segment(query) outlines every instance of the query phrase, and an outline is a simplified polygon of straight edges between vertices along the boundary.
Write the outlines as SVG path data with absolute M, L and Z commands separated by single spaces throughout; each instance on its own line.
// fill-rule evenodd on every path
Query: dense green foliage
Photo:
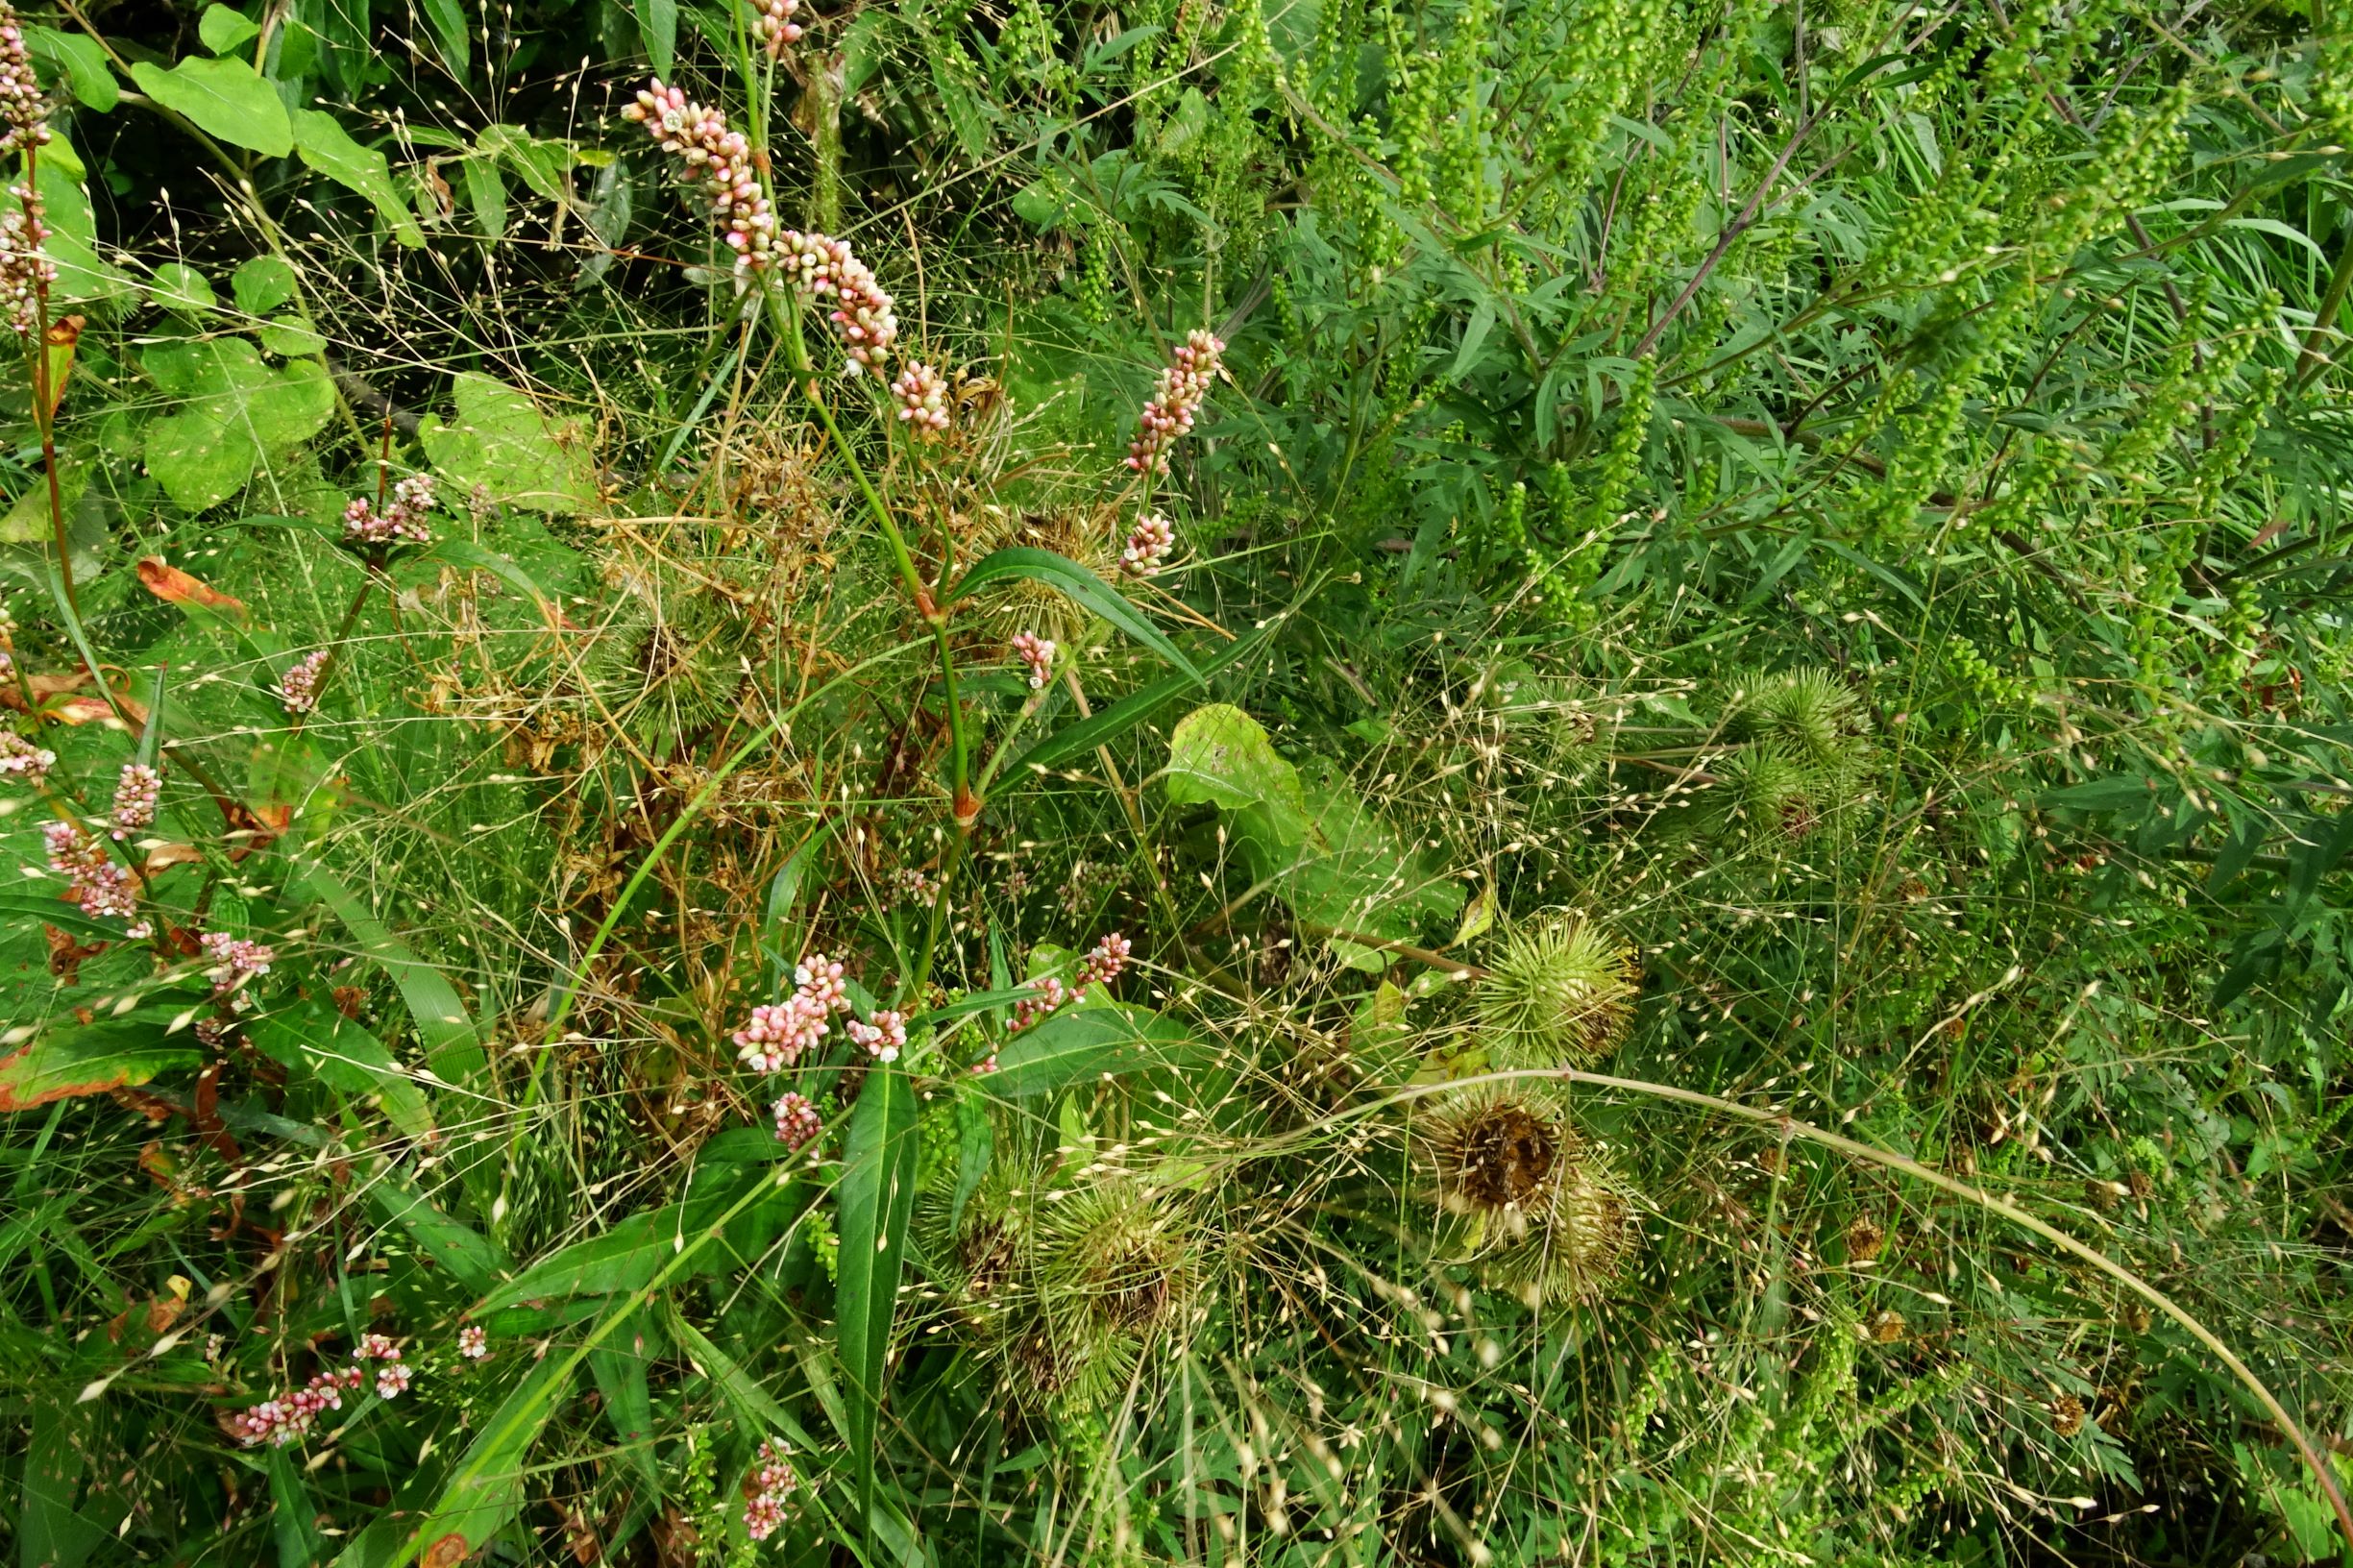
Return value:
M 0 269 L 28 353 L 0 387 L 0 1533 L 25 1566 L 98 1564 L 1502 1564 L 2337 1562 L 2353 1550 L 2353 1189 L 2349 1191 L 2353 383 L 2341 364 L 2353 256 L 2353 40 L 2331 6 L 2158 0 L 251 0 L 25 15 L 41 97 L 0 89 L 16 176 Z

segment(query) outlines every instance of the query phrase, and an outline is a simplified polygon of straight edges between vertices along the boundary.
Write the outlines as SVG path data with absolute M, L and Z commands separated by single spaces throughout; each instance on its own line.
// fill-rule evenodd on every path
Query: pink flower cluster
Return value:
M 8 191 L 9 209 L 0 215 L 0 309 L 5 309 L 17 335 L 30 340 L 40 331 L 40 300 L 57 277 L 56 266 L 43 250 L 48 233 L 38 197 L 29 187 L 19 186 Z
M 236 938 L 226 932 L 206 932 L 200 939 L 203 955 L 211 962 L 206 973 L 216 996 L 224 996 L 237 991 L 251 978 L 270 972 L 275 954 L 270 946 L 248 939 Z
M 365 1375 L 359 1367 L 350 1367 L 316 1375 L 305 1388 L 260 1403 L 230 1418 L 230 1430 L 245 1447 L 253 1447 L 265 1441 L 283 1447 L 307 1434 L 321 1413 L 329 1409 L 341 1409 L 343 1392 L 357 1388 Z
M 161 779 L 158 768 L 134 762 L 122 766 L 112 804 L 112 823 L 110 835 L 117 842 L 126 841 L 134 832 L 152 825 L 156 819 Z
M 48 111 L 13 5 L 0 4 L 0 121 L 9 128 L 0 136 L 0 157 L 47 143 L 52 136 L 47 125 Z
M 1139 576 L 1153 576 L 1173 550 L 1175 542 L 1172 524 L 1164 515 L 1149 512 L 1140 519 L 1128 536 L 1119 563 L 1123 573 Z
M 1155 397 L 1143 406 L 1125 464 L 1134 472 L 1166 473 L 1166 450 L 1192 429 L 1197 414 L 1219 371 L 1224 343 L 1206 330 L 1194 330 L 1175 351 L 1170 365 L 1162 372 Z
M 36 788 L 45 782 L 49 772 L 56 765 L 57 757 L 54 751 L 38 747 L 13 731 L 0 729 L 0 779 L 15 775 Z
M 1027 668 L 1027 683 L 1033 691 L 1042 689 L 1049 677 L 1057 646 L 1053 641 L 1042 638 L 1029 631 L 1015 633 L 1010 646 Z
M 49 869 L 69 880 L 64 897 L 93 918 L 132 919 L 135 914 L 135 899 L 132 874 L 109 857 L 102 841 L 87 835 L 70 821 L 53 821 L 42 825 Z
M 745 1531 L 753 1542 L 763 1542 L 780 1527 L 784 1519 L 783 1505 L 797 1488 L 798 1482 L 780 1450 L 772 1442 L 763 1441 L 758 1452 L 759 1463 L 747 1484 L 748 1499 L 744 1514 Z
M 741 133 L 729 129 L 722 111 L 690 101 L 680 88 L 665 85 L 657 78 L 621 111 L 624 117 L 641 123 L 665 152 L 681 159 L 685 166 L 684 179 L 703 192 L 723 241 L 735 255 L 738 273 L 756 272 L 770 266 L 775 247 L 776 230 L 772 205 L 759 184 L 748 141 Z
M 814 1102 L 800 1093 L 787 1091 L 772 1107 L 776 1139 L 797 1151 L 815 1139 L 821 1130 L 822 1123 Z
M 457 1349 L 460 1356 L 468 1360 L 479 1360 L 486 1359 L 489 1353 L 485 1329 L 478 1325 L 467 1325 L 460 1329 L 457 1337 Z
M 1060 1009 L 1083 1000 L 1091 985 L 1110 985 L 1123 970 L 1132 953 L 1132 943 L 1116 931 L 1102 938 L 1080 961 L 1075 985 L 1066 986 L 1058 977 L 1048 976 L 1030 982 L 1030 996 L 1016 1000 L 1011 1031 L 1017 1034 Z M 993 1056 L 979 1070 L 993 1070 Z
M 898 404 L 897 417 L 911 426 L 912 431 L 919 438 L 935 439 L 949 427 L 950 419 L 947 404 L 947 383 L 935 368 L 919 362 L 910 362 L 892 385 L 892 392 Z
M 388 1335 L 371 1333 L 365 1335 L 354 1353 L 355 1360 L 378 1362 L 375 1387 L 380 1398 L 391 1400 L 408 1388 L 414 1370 L 404 1361 L 402 1350 Z
M 862 1047 L 878 1062 L 888 1064 L 897 1060 L 907 1041 L 906 1022 L 902 1013 L 889 1009 L 877 1009 L 869 1022 L 849 1021 L 845 1029 L 852 1041 Z
M 836 305 L 828 315 L 844 344 L 849 362 L 846 373 L 854 377 L 867 369 L 879 373 L 898 331 L 893 299 L 845 241 L 822 234 L 787 231 L 781 236 L 787 279 L 803 296 L 817 301 L 830 294 Z
M 428 518 L 436 503 L 434 481 L 429 475 L 418 474 L 401 479 L 394 487 L 392 501 L 380 514 L 365 497 L 352 500 L 344 510 L 344 543 L 362 546 L 383 546 L 404 541 L 424 545 L 433 541 Z
M 895 880 L 898 893 L 904 900 L 919 904 L 929 904 L 935 900 L 938 893 L 938 883 L 932 875 L 919 868 L 902 867 L 895 873 Z
M 797 41 L 806 30 L 793 19 L 799 8 L 799 0 L 752 0 L 752 29 L 771 57 L 779 56 L 785 45 Z
M 315 710 L 318 697 L 318 684 L 331 654 L 331 649 L 320 649 L 306 655 L 288 670 L 275 690 L 286 712 L 294 716 L 306 715 Z
M 842 983 L 843 966 L 816 952 L 796 967 L 797 992 L 780 1004 L 757 1006 L 746 1027 L 731 1036 L 743 1062 L 759 1071 L 772 1072 L 794 1064 L 803 1053 L 814 1050 L 829 1031 L 831 1015 L 849 1011 Z

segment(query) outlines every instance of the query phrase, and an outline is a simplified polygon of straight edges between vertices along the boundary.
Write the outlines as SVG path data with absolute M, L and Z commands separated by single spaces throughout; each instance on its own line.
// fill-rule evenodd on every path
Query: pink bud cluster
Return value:
M 1125 462 L 1130 470 L 1159 474 L 1167 472 L 1166 450 L 1191 429 L 1209 390 L 1219 371 L 1224 343 L 1206 330 L 1194 330 L 1175 351 L 1170 365 L 1161 373 L 1156 394 L 1140 414 L 1138 430 Z
M 783 1505 L 797 1488 L 798 1482 L 780 1449 L 771 1442 L 764 1440 L 759 1449 L 759 1464 L 748 1481 L 744 1521 L 747 1533 L 753 1542 L 766 1541 L 784 1522 Z
M 1164 515 L 1149 512 L 1140 519 L 1128 536 L 1119 562 L 1121 570 L 1126 574 L 1139 576 L 1153 576 L 1173 550 L 1175 542 L 1172 524 Z
M 394 486 L 392 501 L 380 514 L 367 498 L 351 500 L 344 511 L 344 542 L 351 545 L 382 546 L 404 541 L 424 545 L 433 541 L 429 517 L 436 502 L 434 482 L 429 476 L 421 474 L 404 478 Z
M 0 729 L 0 778 L 20 777 L 27 783 L 37 787 L 45 782 L 49 772 L 56 765 L 57 757 L 54 751 L 38 747 L 13 731 Z
M 10 208 L 0 215 L 0 304 L 19 338 L 31 339 L 40 331 L 40 300 L 57 278 L 56 267 L 43 249 L 48 233 L 38 197 L 30 187 L 19 186 L 9 190 Z
M 457 1337 L 457 1348 L 459 1356 L 472 1360 L 482 1360 L 489 1355 L 485 1329 L 478 1325 L 467 1325 L 460 1329 Z
M 905 901 L 920 904 L 929 904 L 937 898 L 938 883 L 932 875 L 919 868 L 902 867 L 895 873 L 895 880 L 898 893 Z
M 314 712 L 318 697 L 318 684 L 331 654 L 331 649 L 320 649 L 306 655 L 288 670 L 275 690 L 286 712 L 295 717 Z
M 1015 633 L 1010 645 L 1027 669 L 1027 683 L 1032 691 L 1042 689 L 1050 675 L 1057 646 L 1053 641 L 1042 638 L 1029 631 Z
M 823 1126 L 815 1103 L 801 1093 L 787 1091 L 772 1107 L 776 1138 L 790 1148 L 797 1150 L 804 1146 L 817 1137 Z
M 796 967 L 797 992 L 780 1004 L 757 1006 L 746 1027 L 731 1036 L 742 1060 L 756 1070 L 772 1073 L 794 1064 L 804 1053 L 815 1049 L 828 1032 L 830 1016 L 849 1011 L 842 983 L 843 966 L 817 952 Z
M 786 44 L 798 41 L 806 30 L 794 19 L 799 8 L 799 0 L 751 0 L 752 29 L 771 57 L 779 56 Z
M 712 218 L 724 243 L 735 253 L 738 273 L 757 272 L 771 265 L 777 241 L 772 207 L 759 184 L 748 141 L 740 132 L 730 130 L 722 111 L 690 101 L 681 89 L 655 80 L 621 111 L 625 118 L 643 124 L 653 140 L 686 166 L 682 178 L 700 190 L 709 202 Z
M 125 841 L 135 832 L 152 825 L 156 819 L 161 779 L 159 769 L 134 761 L 122 767 L 113 799 L 110 835 L 117 842 Z
M 870 1021 L 863 1023 L 853 1019 L 846 1025 L 846 1031 L 852 1041 L 862 1047 L 878 1062 L 888 1064 L 897 1060 L 907 1041 L 907 1031 L 904 1016 L 895 1010 L 878 1009 L 872 1014 Z
M 830 295 L 836 304 L 828 315 L 844 344 L 849 362 L 846 373 L 854 377 L 867 369 L 879 373 L 898 331 L 893 299 L 845 241 L 822 234 L 787 231 L 780 236 L 787 280 L 803 295 L 816 301 Z
M 1011 1032 L 1018 1033 L 1064 1007 L 1082 1001 L 1091 986 L 1112 984 L 1123 970 L 1132 953 L 1132 943 L 1116 931 L 1102 938 L 1080 961 L 1075 985 L 1066 986 L 1056 976 L 1046 976 L 1029 983 L 1031 995 L 1016 1000 Z M 994 1070 L 993 1058 L 979 1070 Z
M 354 1355 L 355 1360 L 378 1362 L 375 1387 L 380 1398 L 391 1400 L 408 1388 L 414 1370 L 403 1360 L 403 1351 L 388 1335 L 371 1333 L 363 1336 Z
M 0 121 L 8 130 L 0 135 L 0 157 L 49 142 L 48 107 L 43 97 L 14 7 L 0 2 Z
M 925 363 L 910 362 L 892 385 L 899 420 L 909 424 L 913 434 L 921 439 L 935 439 L 947 429 L 951 419 L 947 406 L 947 384 L 938 371 Z
M 86 834 L 72 822 L 54 820 L 42 825 L 49 870 L 67 878 L 69 886 L 63 897 L 93 918 L 132 919 L 136 913 L 132 873 L 110 858 L 102 841 Z
M 248 980 L 270 972 L 275 956 L 273 947 L 248 939 L 238 938 L 224 931 L 206 932 L 199 940 L 204 956 L 210 961 L 206 973 L 216 996 L 225 996 L 239 990 Z
M 343 1392 L 357 1388 L 365 1375 L 359 1367 L 349 1367 L 316 1375 L 305 1388 L 260 1403 L 230 1418 L 229 1428 L 244 1446 L 253 1447 L 265 1441 L 283 1447 L 307 1434 L 323 1411 L 341 1409 Z

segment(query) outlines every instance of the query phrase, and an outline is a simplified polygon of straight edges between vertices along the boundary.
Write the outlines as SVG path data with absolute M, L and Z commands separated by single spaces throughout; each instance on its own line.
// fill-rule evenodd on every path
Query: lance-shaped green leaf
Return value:
M 163 1071 L 199 1066 L 204 1055 L 191 1030 L 172 1027 L 185 1016 L 163 1010 L 142 1010 L 121 1017 L 81 1025 L 68 1019 L 62 1026 L 44 1029 L 19 1049 L 0 1058 L 0 1113 L 19 1112 L 61 1099 L 89 1095 L 146 1083 Z
M 283 1011 L 254 1018 L 246 1030 L 256 1048 L 292 1069 L 313 1077 L 343 1095 L 377 1095 L 387 1117 L 403 1132 L 416 1137 L 431 1132 L 433 1120 L 429 1100 L 384 1044 L 365 1027 L 314 1001 L 302 1001 Z
M 1058 1012 L 1014 1037 L 998 1053 L 998 1070 L 976 1081 L 984 1093 L 1002 1098 L 1023 1098 L 1053 1092 L 1079 1083 L 1121 1074 L 1195 1054 L 1199 1043 L 1180 1025 L 1152 1010 L 1117 1004 Z
M 467 1291 L 478 1294 L 489 1289 L 510 1263 L 504 1252 L 496 1243 L 443 1212 L 427 1197 L 404 1171 L 386 1166 L 368 1185 L 369 1201 L 382 1218 L 406 1230 L 420 1253 L 444 1269 Z
M 441 971 L 424 961 L 362 905 L 331 871 L 322 866 L 311 866 L 305 876 L 310 888 L 347 926 L 368 955 L 392 977 L 407 1006 L 425 1048 L 428 1067 L 444 1082 L 455 1083 L 480 1070 L 486 1062 L 475 1026 L 454 990 Z
M 525 1500 L 526 1462 L 530 1448 L 569 1390 L 578 1358 L 550 1356 L 538 1363 L 483 1426 L 478 1436 L 451 1472 L 436 1503 L 395 1561 L 421 1560 L 434 1568 L 452 1568 L 472 1558 L 516 1517 Z
M 400 244 L 413 249 L 426 244 L 424 233 L 392 179 L 384 154 L 355 142 L 333 115 L 318 110 L 295 110 L 292 123 L 298 135 L 297 149 L 305 164 L 369 200 Z
M 1198 688 L 1207 678 L 1255 654 L 1265 645 L 1280 623 L 1279 616 L 1230 644 L 1199 668 L 1200 680 L 1183 675 L 1167 676 L 1128 695 L 1109 706 L 1044 738 L 1012 765 L 1016 771 L 1053 767 L 1110 743 L 1140 724 L 1180 697 Z
M 997 582 L 1023 578 L 1047 584 L 1119 629 L 1187 675 L 1195 686 L 1201 684 L 1201 674 L 1172 642 L 1125 598 L 1082 565 L 1057 553 L 1033 547 L 1016 546 L 998 550 L 976 564 L 963 578 L 950 598 L 963 599 Z
M 837 1288 L 837 1332 L 847 1395 L 850 1449 L 859 1482 L 861 1518 L 870 1514 L 887 1354 L 918 1171 L 917 1110 L 910 1079 L 895 1066 L 878 1066 L 868 1078 L 857 1101 L 845 1143 L 845 1171 L 838 1189 L 840 1241 Z

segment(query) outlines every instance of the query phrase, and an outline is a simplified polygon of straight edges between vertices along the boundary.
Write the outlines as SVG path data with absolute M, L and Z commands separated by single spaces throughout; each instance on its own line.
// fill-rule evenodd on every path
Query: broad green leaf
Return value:
M 380 151 L 361 146 L 346 132 L 336 117 L 321 110 L 296 110 L 294 121 L 302 162 L 370 201 L 401 245 L 412 248 L 422 247 L 427 239 L 412 211 L 392 180 L 386 159 Z
M 993 1156 L 994 1128 L 982 1096 L 971 1092 L 957 1092 L 953 1108 L 957 1138 L 957 1174 L 946 1221 L 951 1232 L 958 1226 L 966 1205 L 986 1176 Z
M 429 1258 L 469 1292 L 478 1295 L 490 1289 L 508 1265 L 508 1259 L 497 1243 L 447 1214 L 430 1201 L 404 1171 L 386 1165 L 367 1185 L 371 1204 L 385 1220 L 404 1228 L 424 1257 Z
M 308 867 L 304 880 L 355 937 L 363 951 L 391 976 L 403 996 L 424 1046 L 428 1067 L 445 1083 L 458 1083 L 481 1070 L 485 1061 L 476 1025 L 449 981 L 368 911 L 327 867 Z
M 52 314 L 69 306 L 104 305 L 132 292 L 136 287 L 128 274 L 101 258 L 97 251 L 95 215 L 80 173 L 53 155 L 37 160 L 37 181 L 50 232 L 44 247 L 59 274 L 51 292 Z M 66 145 L 61 135 L 50 144 L 54 151 Z
M 171 1028 L 184 1017 L 171 1010 L 143 1009 L 122 1017 L 83 1024 L 65 1015 L 62 1024 L 46 1028 L 18 1049 L 0 1058 L 0 1113 L 19 1112 L 56 1100 L 103 1093 L 114 1089 L 145 1084 L 162 1072 L 200 1066 L 204 1054 L 189 1027 Z
M 1170 800 L 1179 804 L 1205 802 L 1232 811 L 1270 801 L 1305 816 L 1307 808 L 1295 768 L 1276 751 L 1263 727 L 1240 708 L 1221 703 L 1199 706 L 1177 724 L 1170 737 L 1170 759 L 1162 776 Z
M 466 78 L 469 62 L 470 22 L 462 0 L 421 0 L 421 6 L 432 29 L 444 64 L 462 84 Z
M 505 183 L 493 159 L 487 157 L 473 157 L 463 160 L 459 166 L 469 207 L 476 218 L 478 231 L 485 239 L 496 241 L 503 237 L 508 223 Z
M 884 1396 L 887 1355 L 907 1233 L 915 1196 L 919 1150 L 912 1083 L 899 1067 L 884 1066 L 870 1072 L 854 1108 L 844 1149 L 845 1169 L 838 1189 L 839 1261 L 837 1286 L 837 1336 L 847 1397 L 850 1450 L 859 1483 L 860 1516 L 870 1513 L 874 1490 L 880 1407 Z
M 209 281 L 197 269 L 176 261 L 167 261 L 155 267 L 151 286 L 151 299 L 159 306 L 189 320 L 197 319 L 218 308 L 218 296 Z
M 206 48 L 215 55 L 227 55 L 239 49 L 259 35 L 259 26 L 242 13 L 225 5 L 213 4 L 206 7 L 199 20 L 199 37 Z
M 433 465 L 462 489 L 482 486 L 492 501 L 511 506 L 558 515 L 572 515 L 596 508 L 600 497 L 584 430 L 577 421 L 550 422 L 527 395 L 492 378 L 470 372 L 455 377 L 456 421 L 446 425 L 436 416 L 427 416 L 419 434 Z
M 148 96 L 219 140 L 273 159 L 287 156 L 294 148 L 293 125 L 274 86 L 263 79 L 243 60 L 189 57 L 165 69 L 146 61 L 134 61 L 130 74 Z
M 1057 1012 L 1017 1035 L 998 1051 L 998 1070 L 975 1081 L 984 1093 L 1002 1098 L 1027 1098 L 1195 1054 L 1199 1045 L 1182 1026 L 1152 1010 L 1116 1003 L 1102 1006 Z
M 232 277 L 232 292 L 239 310 L 251 316 L 265 316 L 298 297 L 298 283 L 292 267 L 277 256 L 259 255 L 248 258 L 237 267 Z
M 276 468 L 327 425 L 334 409 L 334 391 L 324 367 L 310 360 L 273 367 L 262 363 L 257 347 L 242 336 L 159 343 L 141 355 L 141 366 L 176 406 L 149 424 L 143 450 L 149 470 L 175 502 L 191 511 L 207 509 L 240 492 L 265 465 Z
M 93 38 L 40 26 L 27 26 L 24 30 L 28 51 L 36 61 L 50 63 L 53 77 L 61 75 L 74 98 L 86 108 L 99 113 L 110 112 L 119 101 L 119 87 L 103 48 Z
M 481 1551 L 512 1521 L 525 1504 L 527 1461 L 529 1450 L 570 1389 L 576 1359 L 552 1354 L 538 1362 L 496 1412 L 485 1421 L 478 1436 L 453 1469 L 435 1506 L 411 1536 L 407 1553 L 437 1568 L 453 1568 Z
M 303 1000 L 284 1010 L 252 1019 L 246 1030 L 256 1048 L 292 1069 L 306 1072 L 344 1095 L 378 1095 L 387 1117 L 404 1133 L 419 1137 L 430 1132 L 434 1123 L 427 1096 L 404 1071 L 387 1047 L 361 1025 L 314 1001 Z
M 306 358 L 322 353 L 327 345 L 327 339 L 297 315 L 289 315 L 259 325 L 255 331 L 257 339 L 267 352 L 289 359 Z
M 1032 547 L 1017 546 L 998 550 L 976 564 L 963 578 L 950 597 L 961 600 L 993 583 L 1017 578 L 1043 582 L 1115 626 L 1199 684 L 1201 675 L 1189 659 L 1122 595 L 1080 564 L 1055 552 Z
M 670 76 L 676 38 L 678 12 L 676 0 L 635 0 L 635 13 L 640 38 L 644 45 L 655 76 L 666 79 Z

